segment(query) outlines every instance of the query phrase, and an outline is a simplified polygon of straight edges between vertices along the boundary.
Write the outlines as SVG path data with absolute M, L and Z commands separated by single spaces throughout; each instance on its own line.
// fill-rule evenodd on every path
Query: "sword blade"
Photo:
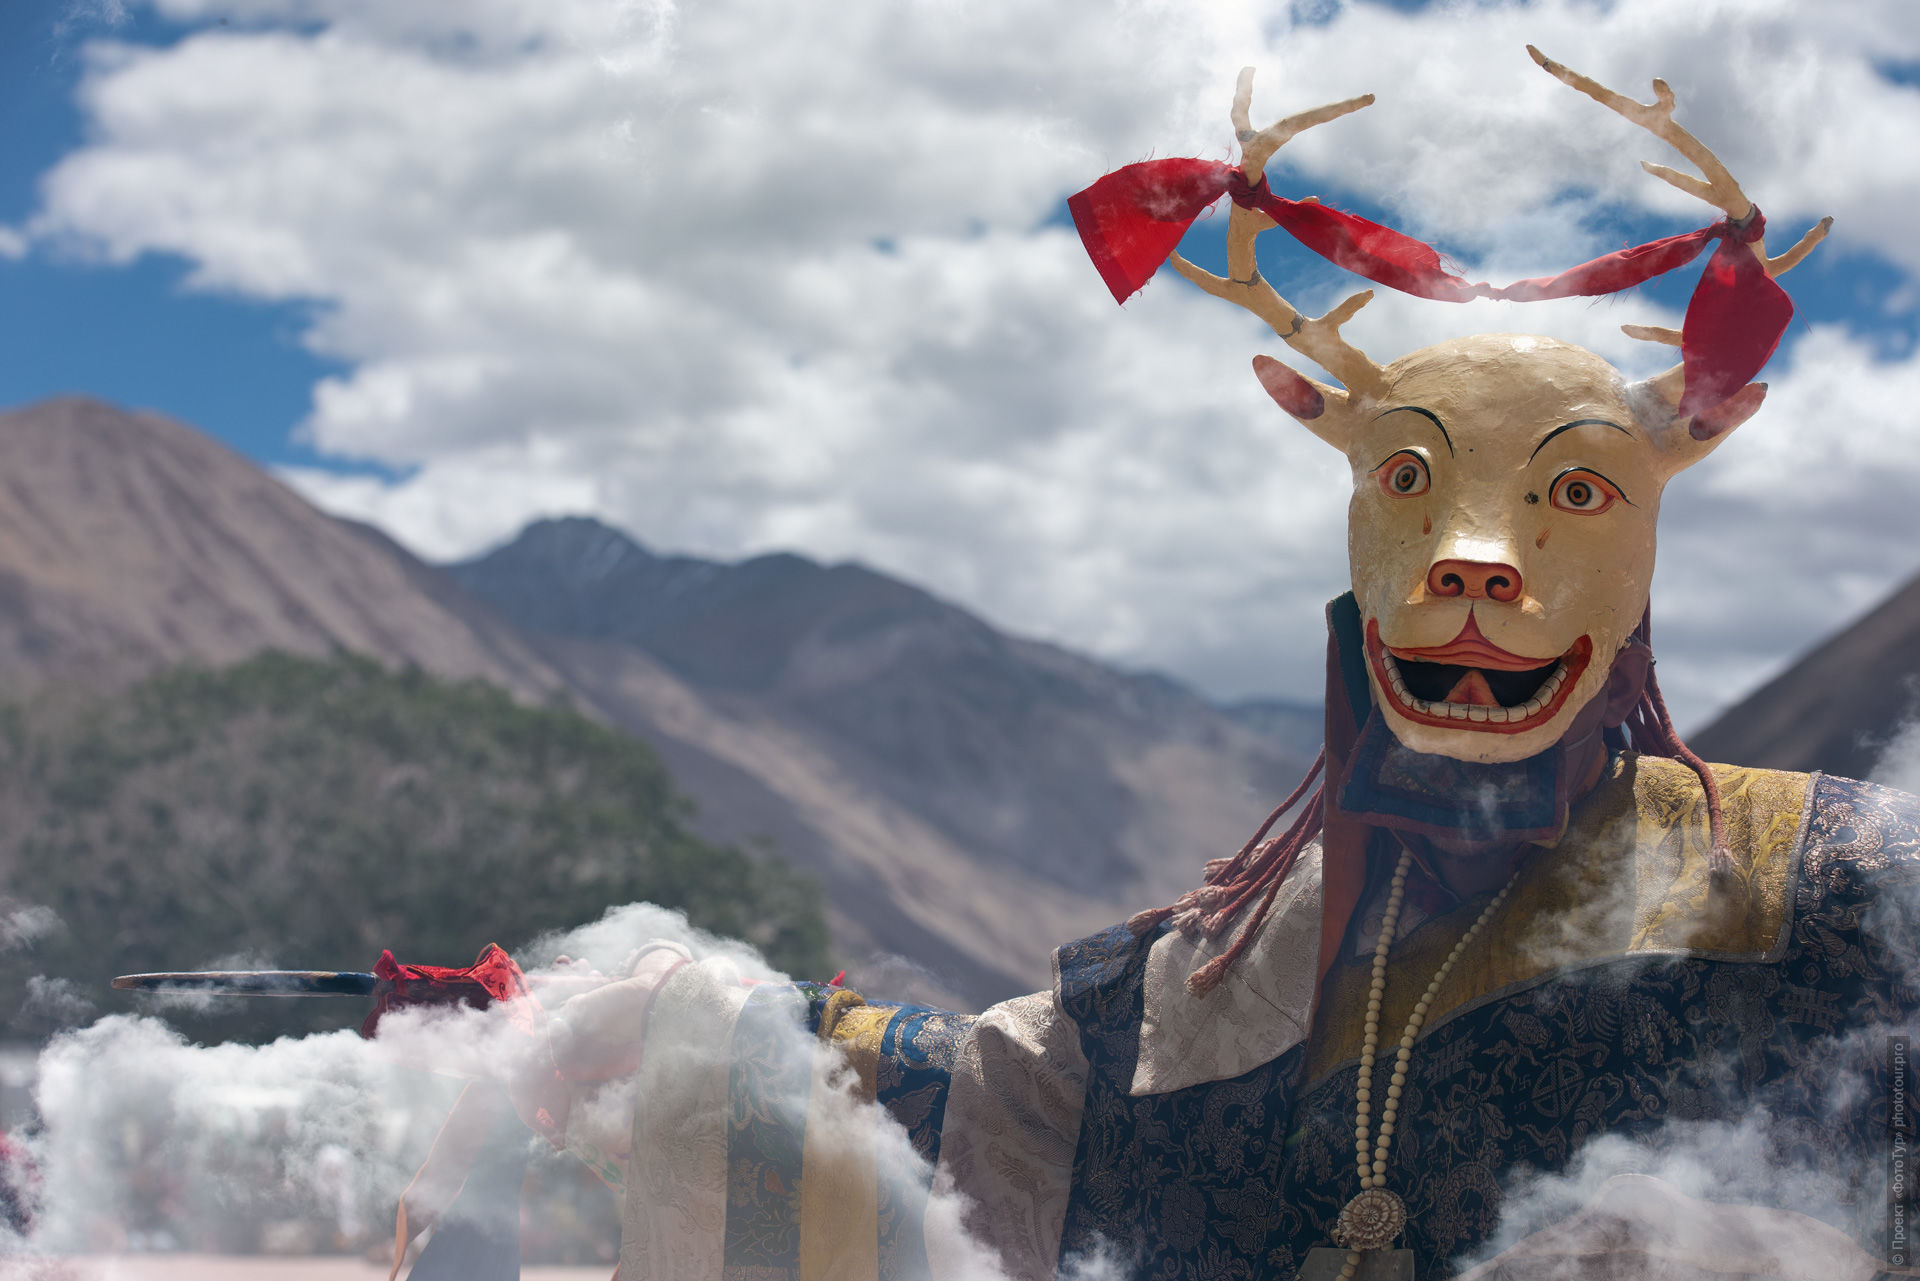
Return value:
M 371 996 L 379 980 L 373 973 L 326 971 L 288 971 L 216 971 L 144 973 L 118 976 L 112 980 L 111 987 L 124 990 L 239 996 L 301 997 L 314 996 Z

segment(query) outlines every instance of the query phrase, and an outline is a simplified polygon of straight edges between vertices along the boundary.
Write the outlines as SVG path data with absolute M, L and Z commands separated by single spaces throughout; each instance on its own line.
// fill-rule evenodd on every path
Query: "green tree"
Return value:
M 290 968 L 368 968 L 385 947 L 404 960 L 461 965 L 490 940 L 509 946 L 598 918 L 607 907 L 641 900 L 683 910 L 696 926 L 753 942 L 778 967 L 807 978 L 827 973 L 827 939 L 817 886 L 779 861 L 704 842 L 687 828 L 691 810 L 650 747 L 567 709 L 526 707 L 481 681 L 454 683 L 347 655 L 324 661 L 270 653 L 229 668 L 171 670 L 114 697 L 63 707 L 45 699 L 0 708 L 0 885 L 15 903 L 51 907 L 64 928 L 0 959 L 0 981 L 22 1009 L 16 1031 L 42 1031 L 62 988 L 114 1008 L 106 981 L 117 972 L 198 967 L 233 956 Z M 356 1002 L 231 1002 L 190 1024 L 197 1035 L 257 1037 L 353 1024 L 363 1012 Z

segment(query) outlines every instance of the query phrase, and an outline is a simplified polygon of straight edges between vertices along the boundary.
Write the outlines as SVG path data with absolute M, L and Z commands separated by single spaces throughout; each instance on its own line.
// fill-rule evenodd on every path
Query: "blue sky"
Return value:
M 346 367 L 313 354 L 301 341 L 315 303 L 272 303 L 184 286 L 191 265 L 177 255 L 147 252 L 128 263 L 105 263 L 73 251 L 50 247 L 15 261 L 0 259 L 0 341 L 9 356 L 0 366 L 0 406 L 76 391 L 133 406 L 155 408 L 196 425 L 263 465 L 293 464 L 349 473 L 391 471 L 370 460 L 322 454 L 294 434 L 308 411 L 313 383 Z M 25 222 L 37 209 L 39 177 L 83 141 L 86 121 L 76 99 L 88 42 L 103 38 L 165 46 L 195 29 L 138 6 L 115 18 L 65 0 L 15 0 L 0 12 L 0 148 L 0 224 Z M 1783 340 L 1783 350 L 1801 339 L 1811 321 L 1829 321 L 1867 336 L 1890 357 L 1909 354 L 1920 331 L 1920 310 L 1887 310 L 1888 296 L 1910 286 L 1910 278 L 1876 253 L 1819 254 L 1792 277 L 1792 293 L 1801 319 Z M 1341 273 L 1277 234 L 1261 245 L 1266 274 L 1277 279 L 1332 283 Z M 1687 218 L 1647 218 L 1616 207 L 1603 228 L 1623 245 L 1694 226 Z M 1224 261 L 1221 217 L 1202 221 L 1183 248 L 1191 259 L 1217 270 Z M 1647 285 L 1643 293 L 1674 309 L 1683 309 L 1696 269 Z M 1331 196 L 1345 208 L 1388 222 L 1393 215 L 1361 193 L 1334 189 Z M 1920 86 L 1920 65 L 1896 62 L 1879 68 L 1890 81 Z M 1412 11 L 1428 6 L 1401 2 L 1390 7 Z M 1053 220 L 1065 225 L 1064 203 Z M 1598 306 L 1631 307 L 1624 299 Z
M 960 601 L 1008 628 L 1181 676 L 1214 694 L 1310 693 L 1319 603 L 1343 582 L 1342 466 L 1265 405 L 1244 371 L 1273 338 L 1166 273 L 1127 309 L 1114 309 L 1064 227 L 1063 197 L 1104 170 L 1151 154 L 1231 155 L 1223 102 L 1238 64 L 1258 65 L 1257 116 L 1373 89 L 1380 103 L 1290 144 L 1276 182 L 1407 229 L 1494 280 L 1531 274 L 1712 219 L 1634 168 L 1664 148 L 1540 75 L 1519 49 L 1529 39 L 1638 97 L 1652 73 L 1674 81 L 1685 120 L 1728 160 L 1785 243 L 1822 212 L 1837 214 L 1836 235 L 1786 281 L 1800 314 L 1769 371 L 1770 404 L 1729 446 L 1670 490 L 1655 601 L 1683 720 L 1705 716 L 1920 568 L 1905 516 L 1920 470 L 1909 408 L 1920 395 L 1912 208 L 1920 197 L 1920 40 L 1890 0 L 1813 13 L 1787 0 L 1676 9 L 1644 0 L 1464 5 L 1225 3 L 1182 17 L 1090 2 L 1057 6 L 1039 24 L 1011 3 L 854 10 L 785 25 L 731 0 L 678 9 L 577 0 L 503 0 L 481 9 L 405 0 L 370 6 L 339 0 L 17 0 L 0 17 L 0 405 L 76 391 L 161 410 L 207 430 L 335 511 L 376 522 L 431 559 L 473 553 L 539 515 L 594 513 L 658 547 L 727 557 L 778 549 L 863 560 Z M 1616 326 L 1676 319 L 1698 266 L 1624 298 L 1507 311 L 1379 298 L 1349 331 L 1382 358 L 1464 330 L 1518 327 L 1583 342 L 1635 374 L 1660 360 Z M 1314 310 L 1353 285 L 1275 233 L 1262 247 L 1265 273 Z M 1189 236 L 1188 255 L 1217 266 L 1222 217 Z
M 299 341 L 309 306 L 270 303 L 182 288 L 189 265 L 175 255 L 145 254 L 127 264 L 109 264 L 53 247 L 0 264 L 0 405 L 17 405 L 54 395 L 81 392 L 127 405 L 155 408 L 202 428 L 245 455 L 266 464 L 303 463 L 339 467 L 293 439 L 293 430 L 307 412 L 312 384 L 339 365 L 315 357 Z M 76 101 L 86 42 L 110 34 L 116 38 L 165 45 L 185 30 L 142 9 L 113 24 L 58 0 L 14 0 L 0 11 L 0 223 L 22 223 L 36 210 L 39 177 L 83 141 L 85 122 Z

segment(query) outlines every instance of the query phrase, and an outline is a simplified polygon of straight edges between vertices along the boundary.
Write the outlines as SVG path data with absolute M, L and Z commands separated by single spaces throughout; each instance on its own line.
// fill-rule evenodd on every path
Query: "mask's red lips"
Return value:
M 1461 631 L 1452 641 L 1440 646 L 1423 648 L 1391 647 L 1387 650 L 1397 659 L 1482 669 L 1514 671 L 1533 670 L 1557 661 L 1554 657 L 1540 658 L 1517 655 L 1498 646 L 1483 635 L 1471 611 Z
M 1592 640 L 1584 635 L 1557 658 L 1526 657 L 1505 650 L 1483 636 L 1471 614 L 1459 635 L 1443 646 L 1390 649 L 1380 642 L 1377 619 L 1368 619 L 1365 640 L 1369 663 L 1378 685 L 1403 718 L 1421 724 L 1498 733 L 1518 733 L 1543 725 L 1558 713 L 1591 660 Z M 1497 691 L 1508 691 L 1504 701 Z

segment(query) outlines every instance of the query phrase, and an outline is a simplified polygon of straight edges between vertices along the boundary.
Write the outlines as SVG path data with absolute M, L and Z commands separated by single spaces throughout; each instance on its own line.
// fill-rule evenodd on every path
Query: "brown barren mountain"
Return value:
M 0 678 L 15 686 L 57 680 L 109 688 L 177 662 L 227 663 L 270 648 L 317 656 L 341 648 L 450 677 L 484 677 L 531 698 L 559 693 L 565 681 L 521 639 L 379 533 L 326 516 L 253 464 L 185 425 L 154 413 L 130 413 L 87 398 L 63 398 L 0 414 Z
M 1164 678 L 1123 673 L 1053 646 L 1011 637 L 926 592 L 856 564 L 827 565 L 780 553 L 736 563 L 654 555 L 625 534 L 590 519 L 539 521 L 506 546 L 449 570 L 463 586 L 541 639 L 543 651 L 590 699 L 657 745 L 693 795 L 735 797 L 724 809 L 704 802 L 706 835 L 769 843 L 823 877 L 839 935 L 924 964 L 972 1004 L 1046 982 L 1050 948 L 1188 888 L 1206 858 L 1235 848 L 1308 762 Z M 785 806 L 750 805 L 721 785 L 721 772 L 752 779 Z
M 1794 662 L 1789 668 L 1688 739 L 1691 746 L 1706 759 L 1797 771 L 1819 770 L 1848 777 L 1866 778 L 1897 731 L 1913 717 L 1920 702 L 1920 578 L 1915 578 L 1872 610 Z
M 822 881 L 837 948 L 856 982 L 877 993 L 974 1007 L 1047 983 L 1050 948 L 1163 900 L 1194 881 L 1205 858 L 1232 850 L 1305 766 L 1298 752 L 1244 728 L 1172 682 L 1117 672 L 1054 647 L 1006 637 L 964 611 L 858 565 L 820 566 L 796 557 L 765 557 L 738 565 L 653 557 L 621 534 L 590 522 L 554 522 L 451 574 L 424 564 L 375 530 L 327 516 L 247 461 L 179 422 L 83 399 L 60 399 L 0 415 L 0 680 L 20 689 L 55 681 L 108 689 L 172 663 L 224 664 L 269 648 L 316 655 L 342 649 L 449 677 L 484 677 L 533 702 L 558 697 L 653 744 L 698 808 L 701 833 L 773 851 Z M 596 599 L 619 617 L 573 616 L 476 573 L 487 564 L 564 582 L 573 606 Z

